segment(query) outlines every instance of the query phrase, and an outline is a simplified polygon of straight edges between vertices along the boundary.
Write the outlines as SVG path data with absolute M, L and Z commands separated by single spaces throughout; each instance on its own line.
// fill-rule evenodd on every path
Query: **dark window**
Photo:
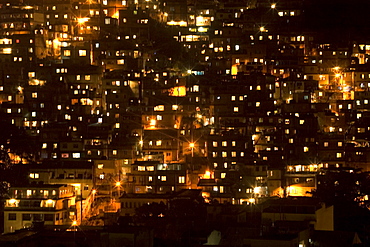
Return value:
M 16 220 L 16 213 L 9 213 L 8 218 L 8 220 Z
M 22 220 L 25 221 L 30 221 L 31 219 L 31 214 L 22 214 Z
M 36 221 L 42 221 L 43 216 L 42 218 L 42 216 L 44 215 L 40 214 L 33 214 L 33 220 Z

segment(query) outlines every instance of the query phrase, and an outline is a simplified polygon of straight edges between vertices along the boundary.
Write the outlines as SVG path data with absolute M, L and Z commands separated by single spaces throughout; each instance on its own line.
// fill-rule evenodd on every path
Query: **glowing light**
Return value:
M 259 30 L 262 32 L 265 32 L 266 31 L 265 27 L 262 26 L 262 28 L 261 26 Z
M 118 181 L 115 183 L 116 187 L 120 187 L 121 186 L 121 182 Z
M 170 90 L 169 95 L 172 96 L 182 97 L 186 96 L 186 87 L 184 86 L 180 86 L 178 87 L 174 87 L 171 89 Z
M 192 148 L 196 147 L 195 146 L 195 143 L 191 142 L 190 144 L 189 142 L 189 147 Z
M 82 18 L 78 18 L 77 20 L 79 25 L 80 24 L 81 25 L 88 21 L 89 21 L 90 18 L 86 17 Z
M 119 19 L 119 11 L 118 11 L 112 15 L 112 18 Z
M 78 223 L 75 219 L 72 223 L 72 226 L 77 226 L 78 224 Z
M 97 193 L 97 190 L 95 189 L 93 189 L 92 192 L 93 195 Z
M 337 71 L 341 68 L 338 66 L 337 66 L 332 69 L 336 71 Z
M 211 172 L 208 170 L 204 172 L 206 173 L 203 175 L 203 179 L 210 179 L 211 177 Z
M 153 127 L 156 125 L 157 121 L 154 119 L 150 119 L 149 124 L 152 128 Z
M 276 8 L 276 4 L 274 3 L 272 4 L 271 5 L 271 9 L 275 9 Z
M 17 201 L 17 200 L 13 198 L 9 200 L 10 205 L 11 204 L 15 204 Z
M 341 74 L 340 73 L 336 73 L 335 76 L 337 78 L 341 77 Z

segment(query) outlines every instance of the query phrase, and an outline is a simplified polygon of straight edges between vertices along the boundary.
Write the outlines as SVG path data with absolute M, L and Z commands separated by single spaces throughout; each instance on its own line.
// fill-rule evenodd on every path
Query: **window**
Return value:
M 138 166 L 138 171 L 145 171 L 145 166 Z
M 152 182 L 153 181 L 153 177 L 151 176 L 149 176 L 148 179 L 149 182 Z
M 79 56 L 87 56 L 87 51 L 85 50 L 79 50 Z
M 31 214 L 22 214 L 22 220 L 25 221 L 30 221 L 31 219 Z
M 324 147 L 328 147 L 329 145 L 329 143 L 328 142 L 324 142 Z
M 160 180 L 164 182 L 165 180 L 166 182 L 167 178 L 166 176 L 162 176 L 161 175 Z
M 222 173 L 221 174 L 221 179 L 224 179 L 226 177 L 226 173 L 224 172 Z
M 181 184 L 185 183 L 185 176 L 179 176 L 178 178 L 178 182 Z
M 342 157 L 342 153 L 338 152 L 337 154 L 336 152 L 336 158 L 341 158 Z
M 234 107 L 233 110 L 235 112 L 239 112 L 239 107 Z
M 11 221 L 16 220 L 16 213 L 9 213 L 8 218 L 8 220 L 13 220 Z
M 39 177 L 39 173 L 31 173 L 30 172 L 29 177 L 33 179 L 38 179 Z

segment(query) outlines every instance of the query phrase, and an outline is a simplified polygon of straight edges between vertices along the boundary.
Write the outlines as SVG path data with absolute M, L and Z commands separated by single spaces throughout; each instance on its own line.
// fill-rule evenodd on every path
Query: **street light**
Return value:
M 191 149 L 192 157 L 194 157 L 194 151 L 195 143 L 194 142 L 190 142 L 189 145 L 189 146 Z

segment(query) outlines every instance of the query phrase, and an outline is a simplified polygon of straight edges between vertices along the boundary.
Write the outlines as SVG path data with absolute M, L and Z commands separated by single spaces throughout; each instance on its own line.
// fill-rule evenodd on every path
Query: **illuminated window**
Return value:
M 138 166 L 138 171 L 145 171 L 145 166 Z
M 117 155 L 117 150 L 113 150 L 112 153 L 114 156 Z
M 221 179 L 224 179 L 226 177 L 226 173 L 224 172 L 222 172 L 221 175 Z
M 226 151 L 222 151 L 222 157 L 227 157 L 227 152 Z
M 178 183 L 182 183 L 181 184 L 185 183 L 185 176 L 179 176 L 178 179 Z
M 343 146 L 343 142 L 338 142 L 338 147 L 342 147 Z
M 239 112 L 239 107 L 234 107 L 233 111 L 234 109 L 234 112 Z
M 166 176 L 162 176 L 161 175 L 160 180 L 164 182 L 165 180 L 166 182 L 167 178 Z
M 341 158 L 342 157 L 342 153 L 338 152 L 337 154 L 336 152 L 336 158 Z
M 87 56 L 87 51 L 85 50 L 79 50 L 79 56 Z
M 151 182 L 153 181 L 153 177 L 152 176 L 148 176 L 148 181 Z
M 30 172 L 29 177 L 33 179 L 38 179 L 39 177 L 39 173 L 31 173 Z
M 37 92 L 32 92 L 32 98 L 37 98 Z
M 212 143 L 213 147 L 217 147 L 218 146 L 218 142 L 217 141 L 213 141 Z
M 99 179 L 103 180 L 105 177 L 105 173 L 101 173 L 99 176 Z
M 156 142 L 156 146 L 161 146 L 162 144 L 162 140 L 157 140 Z
M 303 151 L 306 152 L 310 151 L 309 150 L 309 148 L 307 147 L 303 147 Z
M 68 57 L 71 56 L 71 51 L 69 50 L 64 50 L 63 53 L 63 55 Z
M 72 158 L 80 158 L 81 156 L 81 154 L 79 153 L 72 153 Z

